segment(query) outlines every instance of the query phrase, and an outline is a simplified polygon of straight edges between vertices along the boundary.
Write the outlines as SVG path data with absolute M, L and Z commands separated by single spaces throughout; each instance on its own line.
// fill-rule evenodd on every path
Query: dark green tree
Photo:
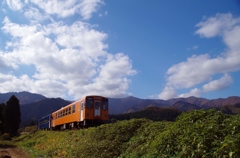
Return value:
M 21 115 L 19 101 L 13 94 L 10 99 L 7 101 L 6 105 L 5 114 L 5 118 L 6 132 L 8 132 L 10 136 L 16 136 L 18 133 L 19 126 L 21 121 Z
M 4 131 L 5 122 L 4 119 L 5 105 L 3 102 L 1 105 L 0 103 L 0 133 L 4 133 L 5 129 Z

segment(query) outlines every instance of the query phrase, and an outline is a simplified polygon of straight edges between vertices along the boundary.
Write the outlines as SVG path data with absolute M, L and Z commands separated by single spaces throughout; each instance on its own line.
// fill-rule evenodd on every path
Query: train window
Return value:
M 69 107 L 68 114 L 71 114 L 71 107 Z
M 63 111 L 63 116 L 65 116 L 65 108 Z
M 96 101 L 98 102 L 95 102 L 95 109 L 101 110 L 100 109 L 100 102 Z
M 60 111 L 60 117 L 62 117 L 62 111 Z
M 93 108 L 93 98 L 88 97 L 87 99 L 86 97 L 86 108 L 91 109 L 89 108 Z
M 102 98 L 102 106 L 103 110 L 108 110 L 108 99 L 106 98 Z
M 73 105 L 72 109 L 72 113 L 75 113 L 75 105 Z
M 68 115 L 68 110 L 70 109 L 66 108 L 66 115 Z
M 81 110 L 85 109 L 84 108 L 84 102 L 82 102 L 81 105 Z

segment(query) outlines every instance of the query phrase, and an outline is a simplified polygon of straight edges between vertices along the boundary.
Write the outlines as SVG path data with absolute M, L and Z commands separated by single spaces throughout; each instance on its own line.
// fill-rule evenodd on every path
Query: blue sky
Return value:
M 234 0 L 230 1 L 226 0 L 198 1 L 186 0 L 182 1 L 170 0 L 166 1 L 160 0 L 147 1 L 139 0 L 72 0 L 67 1 L 61 0 L 57 1 L 39 0 L 4 0 L 1 2 L 0 19 L 0 93 L 27 91 L 42 94 L 48 97 L 60 97 L 71 100 L 80 98 L 85 95 L 94 94 L 112 97 L 124 97 L 130 95 L 141 98 L 149 98 L 164 99 L 193 96 L 211 99 L 240 95 L 240 1 Z

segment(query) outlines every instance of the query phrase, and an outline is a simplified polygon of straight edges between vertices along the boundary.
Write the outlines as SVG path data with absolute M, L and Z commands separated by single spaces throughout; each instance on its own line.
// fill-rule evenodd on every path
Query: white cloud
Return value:
M 198 89 L 199 88 L 195 88 L 191 90 L 190 91 L 190 92 L 182 94 L 181 94 L 177 97 L 181 97 L 185 98 L 193 96 L 198 97 L 200 97 L 202 93 L 202 90 Z
M 79 14 L 84 18 L 82 19 L 87 19 L 91 18 L 92 14 L 92 13 L 96 12 L 97 7 L 101 4 L 104 4 L 102 0 L 66 0 L 68 1 L 62 0 L 39 0 L 31 0 L 31 2 L 36 4 L 48 14 L 55 14 L 59 16 L 59 17 L 63 17 L 63 18 L 71 16 L 77 13 L 78 14 Z
M 136 71 L 132 69 L 132 65 L 128 56 L 127 56 L 122 53 L 117 53 L 119 54 L 113 55 L 110 54 L 106 57 L 108 57 L 106 64 L 101 66 L 100 77 L 108 79 L 112 79 L 121 78 L 127 75 L 132 75 L 136 74 Z
M 32 34 L 33 33 L 37 31 L 37 26 L 33 26 L 23 25 L 16 24 L 11 22 L 8 17 L 5 17 L 3 21 L 4 26 L 1 28 L 5 33 L 9 33 L 10 34 L 14 37 L 13 41 L 17 38 L 18 38 L 21 37 L 19 38 L 25 37 Z
M 9 74 L 4 74 L 0 73 L 0 82 L 1 92 L 11 92 L 14 88 L 16 92 L 17 91 L 22 91 L 26 90 L 26 88 L 26 87 L 30 87 L 27 90 L 30 90 L 30 88 L 32 84 L 32 82 L 28 76 L 26 75 L 20 76 L 18 79 L 16 76 Z
M 70 48 L 77 47 L 81 48 L 81 51 L 87 54 L 92 57 L 96 57 L 104 55 L 106 55 L 105 49 L 109 46 L 100 41 L 104 41 L 107 37 L 107 35 L 96 30 L 94 30 L 92 26 L 87 23 L 81 22 L 79 21 L 70 26 L 67 26 L 62 24 L 56 23 L 48 27 L 47 31 L 57 35 L 56 39 L 56 43 L 63 47 Z
M 240 20 L 239 18 L 239 22 L 237 26 L 233 27 L 234 28 L 225 32 L 224 33 L 224 37 L 223 39 L 224 41 L 228 46 L 231 50 L 232 51 L 230 55 L 235 56 L 235 55 L 239 55 L 240 45 L 239 43 L 240 39 Z
M 233 82 L 233 81 L 232 77 L 227 74 L 226 73 L 223 77 L 217 80 L 214 80 L 208 83 L 203 86 L 203 91 L 206 92 L 212 91 L 221 90 L 228 88 Z
M 22 2 L 20 1 L 22 0 L 6 0 L 6 2 L 10 9 L 17 11 L 15 10 L 21 10 L 23 6 Z
M 1 92 L 4 93 L 15 91 L 16 92 L 23 91 L 27 91 L 35 93 L 37 93 L 45 95 L 49 97 L 64 97 L 64 92 L 66 89 L 62 84 L 55 80 L 48 80 L 50 79 L 42 80 L 36 80 L 32 79 L 28 76 L 26 74 L 19 77 L 9 74 L 8 75 L 0 73 L 0 82 Z
M 173 86 L 176 88 L 190 88 L 195 85 L 211 78 L 211 65 L 207 62 L 211 60 L 209 56 L 207 55 L 201 55 L 199 56 L 193 56 L 187 59 L 188 60 L 172 66 L 172 67 L 168 69 L 167 74 L 168 75 L 167 82 L 168 84 Z
M 80 12 L 84 19 L 88 19 L 90 18 L 92 13 L 95 12 L 96 12 L 97 5 L 102 4 L 103 4 L 105 3 L 101 0 L 83 0 L 80 6 L 81 10 L 80 8 Z
M 196 34 L 199 34 L 200 36 L 208 38 L 213 37 L 218 35 L 222 36 L 224 33 L 230 29 L 232 29 L 235 25 L 239 25 L 240 18 L 234 18 L 232 14 L 228 13 L 229 14 L 216 14 L 216 16 L 207 18 L 205 21 L 202 21 L 195 26 L 199 27 L 199 28 L 196 32 Z
M 50 19 L 52 21 L 54 21 L 51 17 L 45 14 L 40 12 L 39 9 L 31 7 L 24 12 L 24 16 L 31 20 L 33 22 L 38 23 L 45 20 Z
M 160 99 L 165 99 L 165 100 L 178 97 L 177 92 L 176 94 L 175 88 L 174 88 L 170 86 L 165 86 L 165 88 L 163 90 L 158 96 Z
M 30 91 L 34 93 L 43 94 L 43 95 L 47 94 L 48 97 L 57 97 L 55 96 L 61 97 L 65 97 L 64 94 L 65 91 L 67 90 L 65 86 L 60 82 L 56 80 L 44 79 L 42 80 L 38 80 L 34 81 L 33 86 Z M 46 87 L 50 87 L 51 88 L 46 88 Z
M 136 71 L 132 69 L 132 64 L 130 60 L 127 55 L 125 55 L 122 53 L 118 53 L 115 55 L 108 54 L 107 58 L 106 63 L 100 66 L 99 75 L 95 77 L 92 81 L 92 83 L 86 84 L 82 87 L 78 86 L 73 89 L 70 90 L 70 93 L 75 94 L 77 90 L 82 92 L 80 93 L 89 94 L 99 94 L 107 96 L 118 97 L 120 97 L 128 95 L 127 90 L 131 81 L 126 76 L 136 75 Z
M 95 29 L 97 27 L 83 21 L 76 21 L 71 24 L 67 24 L 61 21 L 55 22 L 56 19 L 43 22 L 45 19 L 51 19 L 50 15 L 41 14 L 37 8 L 31 8 L 25 10 L 24 15 L 29 19 L 35 21 L 28 24 L 20 24 L 12 22 L 8 17 L 4 17 L 2 29 L 3 33 L 7 34 L 11 37 L 9 41 L 6 41 L 5 50 L 0 51 L 0 59 L 5 61 L 0 63 L 0 68 L 6 70 L 7 67 L 8 74 L 0 73 L 0 86 L 3 87 L 0 92 L 19 91 L 28 91 L 42 94 L 49 97 L 61 97 L 65 94 L 71 95 L 74 99 L 78 99 L 83 96 L 89 94 L 104 95 L 109 97 L 113 97 L 125 96 L 129 94 L 128 89 L 131 81 L 128 77 L 136 74 L 136 72 L 132 67 L 132 63 L 128 56 L 122 53 L 111 54 L 106 51 L 108 45 L 104 42 L 108 35 Z M 28 66 L 35 67 L 31 75 L 21 73 L 23 68 Z M 18 75 L 15 76 L 16 70 Z M 91 1 L 93 4 L 95 1 Z
M 0 70 L 5 69 L 12 69 L 10 68 L 17 69 L 18 67 L 18 66 L 14 60 L 13 58 L 15 57 L 11 54 L 7 54 L 2 52 L 0 52 Z
M 174 89 L 170 89 L 171 93 L 173 90 L 191 88 L 195 89 L 194 87 L 205 82 L 209 81 L 211 82 L 203 87 L 205 91 L 212 89 L 213 91 L 215 86 L 215 90 L 219 90 L 218 88 L 222 86 L 225 87 L 232 83 L 230 79 L 232 77 L 224 75 L 224 78 L 217 81 L 211 81 L 214 75 L 219 74 L 223 74 L 235 71 L 239 71 L 240 69 L 240 18 L 235 18 L 230 14 L 217 14 L 216 16 L 208 18 L 201 22 L 196 25 L 199 29 L 195 32 L 200 36 L 210 38 L 210 37 L 219 36 L 223 38 L 223 42 L 227 45 L 227 51 L 223 52 L 216 57 L 212 58 L 207 54 L 199 55 L 195 55 L 189 58 L 185 61 L 174 65 L 168 69 L 167 74 L 167 82 L 166 86 L 163 91 L 165 94 L 164 98 L 171 98 L 172 94 L 165 91 L 170 90 L 166 87 L 171 87 Z M 195 91 L 197 96 L 202 91 Z M 193 90 L 188 93 L 193 94 Z M 161 94 L 159 98 L 163 98 Z

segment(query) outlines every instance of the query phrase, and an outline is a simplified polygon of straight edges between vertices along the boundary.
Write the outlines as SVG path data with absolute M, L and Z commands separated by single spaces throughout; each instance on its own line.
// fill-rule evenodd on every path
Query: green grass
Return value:
M 59 132 L 55 131 L 37 131 L 37 133 L 22 135 L 15 140 L 18 146 L 27 150 L 31 157 L 105 157 L 103 158 L 126 157 L 178 157 L 228 157 L 232 158 L 239 157 L 240 153 L 240 115 L 229 116 L 215 110 L 199 111 L 193 111 L 186 113 L 182 113 L 175 122 L 156 122 L 145 119 L 132 119 L 128 121 L 119 121 L 115 123 L 103 125 L 86 129 L 79 130 L 63 131 Z

